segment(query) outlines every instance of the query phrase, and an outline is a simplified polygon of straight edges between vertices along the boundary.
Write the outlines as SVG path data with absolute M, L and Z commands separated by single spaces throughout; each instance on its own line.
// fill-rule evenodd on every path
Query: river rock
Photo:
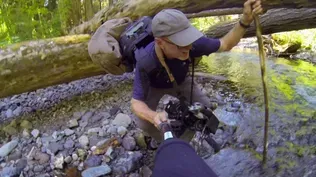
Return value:
M 66 149 L 69 149 L 73 147 L 74 147 L 75 142 L 72 140 L 70 139 L 66 141 L 64 145 L 65 150 Z
M 33 169 L 34 172 L 39 172 L 43 171 L 45 167 L 42 165 L 36 165 Z
M 34 129 L 31 133 L 34 138 L 37 138 L 38 137 L 40 132 L 39 131 L 38 129 Z
M 79 138 L 79 143 L 84 147 L 88 146 L 89 144 L 89 140 L 87 136 L 83 135 Z
M 102 119 L 102 115 L 100 114 L 96 114 L 98 115 L 93 115 L 95 116 L 91 117 L 90 122 L 93 123 L 100 121 Z
M 69 163 L 68 164 L 72 161 L 72 157 L 70 156 L 68 156 L 64 159 L 65 163 Z
M 15 161 L 21 158 L 22 156 L 22 152 L 18 150 L 19 151 L 15 151 L 15 152 L 10 154 L 8 157 L 8 161 L 12 161 L 11 160 Z
M 142 157 L 142 153 L 141 153 L 138 151 L 133 151 L 135 152 L 130 151 L 129 152 L 125 152 L 121 157 L 122 158 L 117 159 L 113 166 L 113 170 L 115 173 L 124 174 L 131 173 L 129 172 L 133 171 L 139 167 L 139 163 Z
M 132 173 L 131 175 L 130 173 L 128 177 L 142 177 L 140 175 L 136 173 Z
M 40 164 L 42 165 L 46 163 L 50 160 L 50 156 L 48 154 L 37 151 L 35 157 L 34 156 L 35 160 L 39 161 L 39 165 Z
M 92 117 L 94 113 L 90 111 L 86 112 L 81 118 L 81 120 L 88 122 L 91 117 Z
M 75 153 L 72 154 L 72 159 L 75 161 L 79 158 L 77 154 Z
M 0 177 L 14 177 L 19 175 L 19 173 L 16 167 L 7 167 L 3 168 L 0 172 Z
M 47 149 L 52 155 L 57 153 L 58 151 L 62 151 L 64 148 L 63 144 L 62 144 L 59 142 L 52 142 L 54 143 L 50 143 L 49 147 Z
M 125 136 L 123 139 L 123 140 L 122 144 L 125 149 L 129 151 L 131 151 L 135 149 L 136 145 L 135 139 L 133 137 L 129 136 Z
M 73 130 L 69 129 L 65 129 L 64 132 L 66 136 L 69 136 L 74 134 L 76 132 Z
M 29 138 L 30 136 L 30 134 L 28 130 L 26 129 L 24 129 L 22 133 L 22 136 L 25 138 Z
M 17 140 L 13 140 L 9 142 L 4 145 L 0 148 L 0 157 L 6 157 L 11 151 L 15 149 L 18 144 L 18 141 Z
M 127 129 L 125 127 L 121 126 L 117 128 L 117 132 L 120 136 L 124 136 L 127 132 Z
M 130 117 L 128 117 L 130 116 L 122 113 L 119 113 L 112 122 L 113 125 L 119 126 L 123 126 L 127 128 L 131 123 L 132 121 Z
M 103 130 L 101 128 L 97 127 L 95 128 L 90 128 L 88 131 L 89 136 L 90 135 L 94 134 L 98 134 L 100 130 Z
M 89 157 L 85 160 L 84 165 L 86 168 L 95 167 L 101 165 L 102 161 L 102 157 L 101 156 L 93 155 Z
M 13 115 L 13 111 L 10 109 L 8 109 L 5 114 L 7 118 L 11 118 L 15 115 Z
M 110 115 L 112 116 L 116 114 L 118 114 L 116 113 L 121 110 L 120 109 L 118 106 L 114 106 L 110 111 Z
M 32 123 L 26 120 L 24 120 L 20 123 L 20 127 L 24 129 L 28 129 L 28 130 L 32 129 L 33 125 L 32 127 Z
M 152 175 L 152 171 L 148 166 L 144 166 L 142 167 L 141 167 L 140 171 L 140 175 L 143 177 L 151 177 Z
M 83 160 L 84 160 L 86 156 L 87 152 L 86 151 L 82 149 L 78 149 L 77 151 L 78 155 L 82 161 Z
M 53 157 L 53 162 L 54 168 L 61 169 L 63 169 L 64 159 L 63 155 L 61 154 L 58 155 Z
M 145 138 L 143 134 L 144 133 L 138 132 L 140 133 L 137 133 L 135 137 L 137 145 L 141 148 L 146 149 L 147 149 L 147 144 L 145 140 Z
M 107 133 L 112 134 L 116 134 L 117 132 L 117 127 L 113 126 L 112 126 L 108 128 Z
M 87 169 L 82 172 L 82 177 L 97 177 L 109 174 L 110 172 L 111 174 L 111 168 L 107 165 L 103 165 L 96 167 L 92 167 Z
M 70 128 L 74 128 L 79 126 L 78 121 L 75 119 L 71 119 L 70 121 L 69 119 L 68 126 Z

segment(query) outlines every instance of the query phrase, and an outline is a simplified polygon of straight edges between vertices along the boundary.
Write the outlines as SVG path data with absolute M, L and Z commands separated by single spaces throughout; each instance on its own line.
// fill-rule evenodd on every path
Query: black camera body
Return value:
M 211 134 L 209 133 L 215 134 L 217 129 L 219 125 L 219 121 L 210 108 L 208 108 L 200 103 L 196 102 L 191 105 L 188 101 L 186 101 L 185 97 L 181 97 L 178 101 L 171 101 L 166 105 L 165 110 L 168 114 L 168 118 L 170 121 L 170 125 L 176 137 L 180 137 L 185 131 L 187 129 L 194 131 L 198 131 L 203 132 L 206 134 Z

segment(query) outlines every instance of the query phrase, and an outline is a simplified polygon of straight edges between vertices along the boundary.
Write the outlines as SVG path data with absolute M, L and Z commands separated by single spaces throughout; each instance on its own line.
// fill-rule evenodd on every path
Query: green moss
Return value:
M 61 37 L 53 38 L 52 41 L 53 41 L 57 44 L 59 45 L 66 44 L 75 44 L 89 41 L 91 37 L 90 35 L 86 34 L 82 35 L 74 35 Z

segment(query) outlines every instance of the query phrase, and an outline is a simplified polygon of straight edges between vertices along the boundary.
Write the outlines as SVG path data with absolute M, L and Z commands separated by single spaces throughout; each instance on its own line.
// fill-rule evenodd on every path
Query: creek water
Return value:
M 267 81 L 269 96 L 269 106 L 270 112 L 267 166 L 261 165 L 263 147 L 264 111 L 263 90 L 261 81 L 259 56 L 257 51 L 251 50 L 235 50 L 230 52 L 214 54 L 204 58 L 203 57 L 201 70 L 205 72 L 226 77 L 229 88 L 220 89 L 219 95 L 214 95 L 214 80 L 211 89 L 207 79 L 202 79 L 201 83 L 207 88 L 205 91 L 209 96 L 219 102 L 219 106 L 215 111 L 215 113 L 223 123 L 235 128 L 228 137 L 232 140 L 228 145 L 223 144 L 223 149 L 218 153 L 206 159 L 206 161 L 220 177 L 244 176 L 254 177 L 257 176 L 300 176 L 309 177 L 316 176 L 316 65 L 300 60 L 291 61 L 283 58 L 267 57 L 266 67 L 267 73 Z M 241 104 L 236 109 L 234 105 L 236 102 Z M 222 133 L 214 136 L 223 136 Z M 221 98 L 224 103 L 220 104 Z

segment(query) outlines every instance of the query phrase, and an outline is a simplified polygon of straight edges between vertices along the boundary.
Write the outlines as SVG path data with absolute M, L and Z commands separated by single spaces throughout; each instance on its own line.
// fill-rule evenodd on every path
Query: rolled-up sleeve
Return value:
M 190 56 L 193 57 L 199 57 L 205 55 L 207 56 L 210 55 L 210 54 L 218 51 L 220 47 L 220 40 L 218 39 L 209 38 L 204 36 L 200 38 L 193 43 L 193 47 L 191 53 L 190 51 Z
M 149 85 L 150 85 L 148 77 L 145 71 L 137 64 L 136 63 L 135 76 L 133 86 L 133 98 L 141 101 L 145 101 L 146 100 L 149 89 Z

